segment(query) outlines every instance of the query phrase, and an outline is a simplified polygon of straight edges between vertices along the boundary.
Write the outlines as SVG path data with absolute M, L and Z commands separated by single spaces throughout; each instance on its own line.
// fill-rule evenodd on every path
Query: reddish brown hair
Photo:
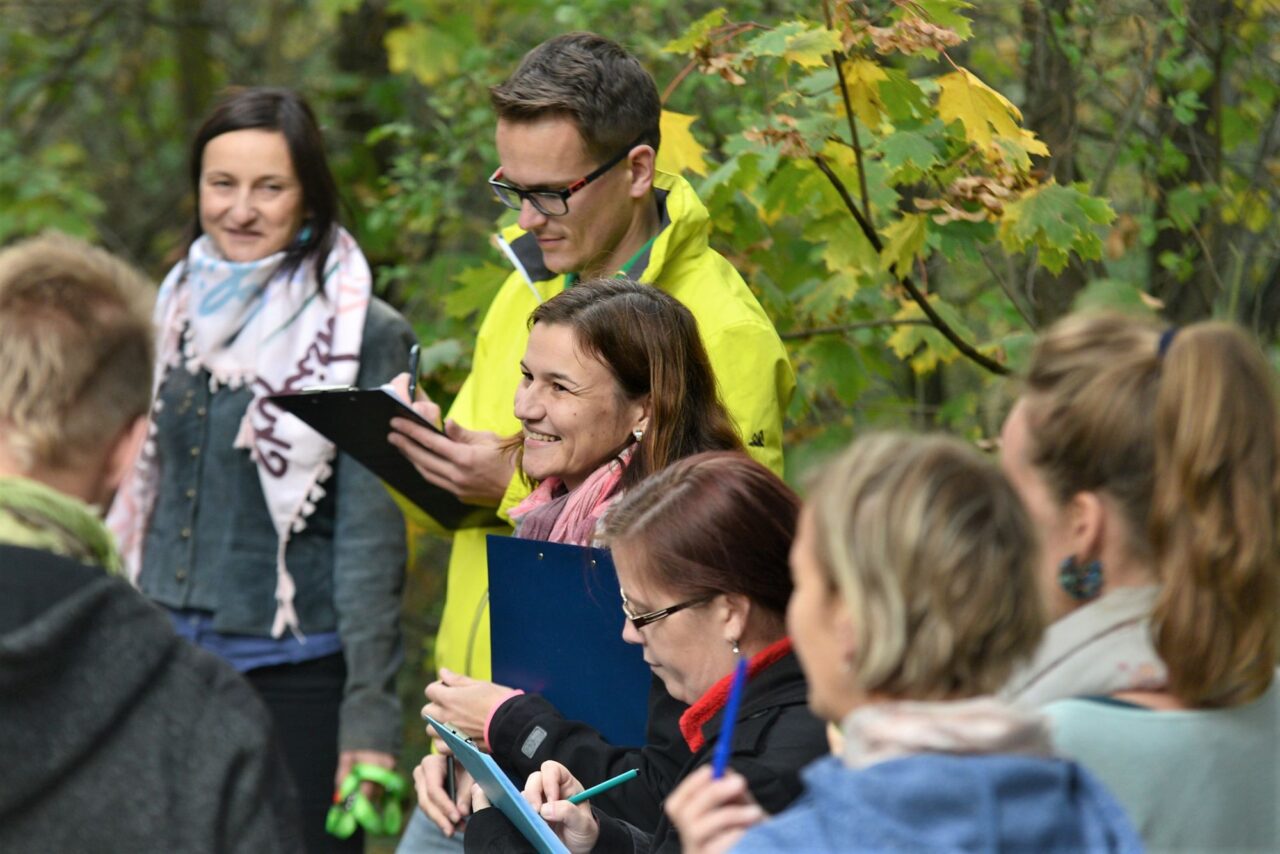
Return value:
M 740 594 L 782 620 L 793 588 L 787 561 L 798 520 L 800 503 L 796 493 L 768 469 L 741 452 L 701 453 L 678 462 L 648 479 L 619 499 L 603 520 L 603 540 L 612 547 L 625 542 L 643 556 L 645 575 L 658 585 L 685 598 L 724 593 Z

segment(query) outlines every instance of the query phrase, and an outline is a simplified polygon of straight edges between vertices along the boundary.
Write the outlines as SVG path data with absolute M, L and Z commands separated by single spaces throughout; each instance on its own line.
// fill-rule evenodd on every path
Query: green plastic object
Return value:
M 407 789 L 406 780 L 393 771 L 365 763 L 357 763 L 335 793 L 334 802 L 326 817 L 326 829 L 329 834 L 342 839 L 351 837 L 359 827 L 369 834 L 393 836 L 400 832 L 403 820 L 401 801 Z M 361 785 L 364 781 L 382 786 L 384 792 L 381 810 L 362 792 Z

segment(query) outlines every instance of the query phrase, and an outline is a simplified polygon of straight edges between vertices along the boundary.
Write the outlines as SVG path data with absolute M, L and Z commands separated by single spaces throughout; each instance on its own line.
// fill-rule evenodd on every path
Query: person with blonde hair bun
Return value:
M 1114 798 L 1080 765 L 1053 757 L 1047 724 L 1041 716 L 993 697 L 1013 669 L 1032 654 L 1045 628 L 1033 571 L 1038 546 L 1018 496 L 996 469 L 965 444 L 943 436 L 917 437 L 889 433 L 864 436 L 823 472 L 803 510 L 790 559 L 794 589 L 786 621 L 808 683 L 810 708 L 840 729 L 840 754 L 818 760 L 804 770 L 805 793 L 793 805 L 768 820 L 735 773 L 714 781 L 706 768 L 694 773 L 669 796 L 666 806 L 686 852 L 900 850 L 1140 850 L 1141 843 Z
M 1004 427 L 1002 462 L 1040 530 L 1045 552 L 1041 569 L 1044 595 L 1055 621 L 1033 663 L 1012 681 L 1008 694 L 1023 703 L 1042 705 L 1055 722 L 1055 743 L 1097 773 L 1127 807 L 1148 845 L 1157 848 L 1276 850 L 1280 845 L 1280 692 L 1275 688 L 1277 639 L 1277 511 L 1280 506 L 1280 434 L 1271 372 L 1255 341 L 1235 325 L 1207 321 L 1177 331 L 1113 313 L 1066 317 L 1043 335 L 1033 354 L 1023 393 Z

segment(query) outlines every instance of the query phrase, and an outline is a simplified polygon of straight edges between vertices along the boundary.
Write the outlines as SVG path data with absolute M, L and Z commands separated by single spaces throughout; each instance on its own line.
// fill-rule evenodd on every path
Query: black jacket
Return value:
M 165 615 L 126 583 L 63 557 L 18 547 L 0 546 L 0 751 L 5 771 L 0 777 L 0 851 L 73 851 L 294 852 L 302 849 L 292 782 L 275 743 L 268 714 L 250 687 L 227 664 L 178 638 Z
M 753 795 L 768 813 L 784 810 L 802 791 L 799 769 L 829 751 L 824 723 L 812 715 L 806 704 L 807 684 L 793 652 L 753 676 L 745 690 L 733 734 L 730 766 L 746 778 Z M 642 795 L 631 783 L 613 789 L 610 798 L 601 796 L 592 800 L 602 830 L 595 852 L 679 852 L 679 838 L 660 807 L 667 794 L 690 772 L 711 760 L 723 717 L 723 710 L 703 725 L 704 745 L 691 755 L 681 736 L 679 746 L 687 759 L 662 791 L 645 791 L 643 799 L 656 798 L 659 811 L 658 820 L 650 833 L 610 812 L 618 802 Z M 471 817 L 464 841 L 468 852 L 532 850 L 497 810 L 485 810 Z M 646 754 L 641 753 L 638 764 L 625 765 L 625 756 L 614 757 L 616 770 L 602 770 L 596 778 L 557 755 L 541 756 L 561 761 L 587 786 L 629 767 L 640 767 L 643 778 Z M 657 779 L 653 774 L 644 788 Z M 582 746 L 586 740 L 570 741 Z M 585 729 L 580 723 L 570 726 Z

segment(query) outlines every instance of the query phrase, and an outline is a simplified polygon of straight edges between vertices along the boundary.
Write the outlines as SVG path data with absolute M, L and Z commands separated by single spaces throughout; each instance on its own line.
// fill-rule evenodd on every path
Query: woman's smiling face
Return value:
M 524 432 L 522 468 L 529 477 L 539 481 L 554 476 L 561 478 L 569 489 L 573 489 L 626 445 L 633 430 L 646 424 L 646 400 L 628 401 L 611 370 L 593 355 L 583 351 L 571 326 L 541 322 L 534 324 L 521 365 L 522 379 L 516 393 L 514 414 L 521 420 Z

